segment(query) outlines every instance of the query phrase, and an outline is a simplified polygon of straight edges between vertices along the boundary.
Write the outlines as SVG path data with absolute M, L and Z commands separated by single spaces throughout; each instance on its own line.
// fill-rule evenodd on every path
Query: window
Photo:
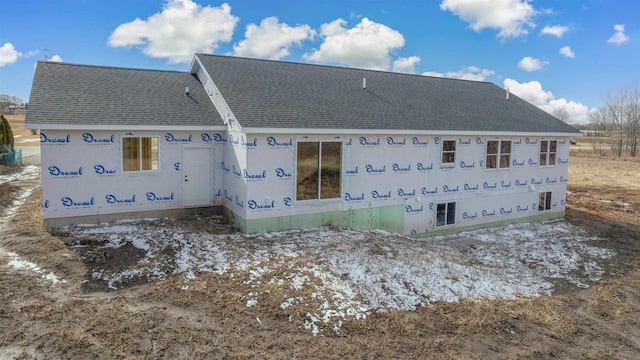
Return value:
M 297 147 L 297 177 L 296 200 L 330 199 L 340 198 L 341 194 L 341 154 L 342 142 L 298 142 Z
M 456 202 L 450 202 L 448 203 L 441 203 L 437 204 L 436 226 L 443 226 L 448 225 L 455 224 L 455 208 Z
M 445 140 L 444 142 L 443 140 L 442 155 L 442 161 L 440 161 L 444 164 L 451 164 L 455 163 L 455 159 L 456 141 L 454 140 Z
M 557 141 L 553 140 L 554 141 L 541 140 L 540 145 L 540 166 L 551 166 L 555 165 L 557 144 Z
M 122 140 L 122 153 L 123 171 L 149 171 L 158 170 L 158 137 L 124 137 Z
M 486 169 L 505 168 L 510 168 L 510 163 L 511 141 L 503 141 L 493 140 L 491 141 L 487 141 L 486 160 Z
M 551 209 L 551 196 L 552 192 L 541 192 L 539 194 L 538 211 L 546 211 Z

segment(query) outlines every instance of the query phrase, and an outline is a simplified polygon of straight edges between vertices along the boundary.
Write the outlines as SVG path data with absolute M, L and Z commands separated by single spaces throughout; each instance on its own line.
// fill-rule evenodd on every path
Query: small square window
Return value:
M 158 137 L 124 137 L 122 140 L 122 157 L 123 171 L 127 172 L 140 171 L 153 171 L 158 170 Z
M 547 211 L 551 209 L 551 200 L 552 192 L 541 192 L 539 194 L 538 211 Z
M 492 140 L 487 142 L 486 153 L 486 163 L 485 168 L 487 169 L 506 168 L 510 168 L 511 141 L 504 141 Z
M 557 141 L 553 140 L 550 141 L 546 140 L 541 140 L 540 144 L 540 148 L 539 165 L 542 166 L 552 166 L 556 164 Z
M 450 202 L 448 203 L 441 203 L 437 204 L 436 219 L 436 226 L 443 226 L 455 224 L 455 212 L 456 202 Z
M 451 164 L 455 163 L 456 140 L 445 140 L 444 142 L 443 140 L 442 155 L 442 163 L 445 164 Z

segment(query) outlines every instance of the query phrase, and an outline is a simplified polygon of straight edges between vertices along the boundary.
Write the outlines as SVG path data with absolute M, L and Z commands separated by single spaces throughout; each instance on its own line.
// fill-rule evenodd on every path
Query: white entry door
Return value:
M 183 148 L 183 199 L 185 207 L 210 206 L 212 199 L 212 161 L 211 148 Z

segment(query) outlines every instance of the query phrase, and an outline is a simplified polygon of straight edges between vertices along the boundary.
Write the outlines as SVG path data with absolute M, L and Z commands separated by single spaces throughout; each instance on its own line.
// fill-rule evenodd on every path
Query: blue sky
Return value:
M 549 1 L 507 0 L 478 1 L 472 0 L 441 0 L 437 1 L 337 0 L 311 1 L 283 0 L 235 1 L 222 2 L 207 0 L 3 0 L 0 15 L 0 93 L 28 99 L 36 61 L 45 59 L 82 64 L 181 70 L 186 71 L 194 52 L 200 52 L 355 67 L 494 82 L 549 112 L 566 109 L 571 123 L 586 123 L 590 110 L 602 105 L 602 95 L 622 85 L 640 83 L 640 0 Z

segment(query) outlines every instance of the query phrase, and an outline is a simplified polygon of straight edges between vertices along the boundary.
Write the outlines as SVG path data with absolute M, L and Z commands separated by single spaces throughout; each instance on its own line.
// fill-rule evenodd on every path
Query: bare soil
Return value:
M 502 359 L 526 358 L 619 359 L 640 359 L 640 194 L 637 187 L 640 176 L 640 160 L 614 160 L 572 150 L 571 156 L 567 221 L 605 239 L 593 244 L 615 250 L 617 255 L 606 263 L 605 280 L 586 289 L 568 285 L 552 296 L 511 300 L 490 300 L 438 303 L 412 311 L 392 311 L 374 313 L 365 320 L 346 320 L 339 334 L 315 336 L 301 327 L 302 312 L 292 319 L 277 310 L 278 297 L 264 295 L 255 307 L 247 307 L 241 296 L 249 291 L 244 274 L 230 272 L 197 274 L 185 290 L 182 276 L 169 276 L 166 280 L 132 284 L 116 291 L 91 286 L 92 263 L 99 262 L 121 267 L 139 255 L 139 249 L 125 246 L 122 252 L 88 254 L 68 246 L 83 239 L 69 238 L 63 233 L 51 234 L 41 229 L 41 193 L 37 189 L 0 230 L 0 251 L 11 252 L 56 274 L 67 282 L 57 284 L 26 271 L 18 271 L 6 265 L 8 257 L 0 255 L 0 359 L 42 359 L 57 358 L 100 359 L 217 358 L 221 359 L 284 358 L 367 358 Z M 3 213 L 27 186 L 37 186 L 37 179 L 31 184 L 11 182 L 0 185 L 0 209 Z M 186 218 L 183 223 L 216 232 L 234 231 L 227 225 L 210 218 Z

